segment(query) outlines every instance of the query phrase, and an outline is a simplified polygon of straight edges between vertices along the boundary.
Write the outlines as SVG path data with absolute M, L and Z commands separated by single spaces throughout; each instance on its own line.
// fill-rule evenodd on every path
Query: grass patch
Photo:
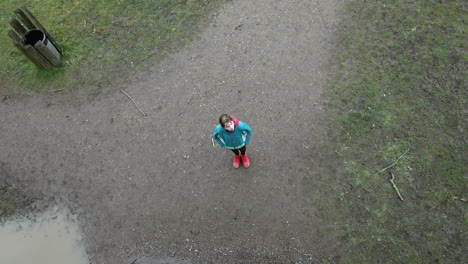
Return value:
M 337 117 L 335 158 L 341 159 L 343 166 L 335 177 L 338 187 L 333 200 L 318 205 L 323 213 L 342 227 L 341 232 L 345 246 L 342 263 L 462 263 L 465 257 L 466 233 L 468 224 L 467 205 L 467 143 L 466 139 L 467 119 L 467 65 L 468 57 L 466 46 L 468 33 L 465 23 L 468 19 L 467 4 L 462 1 L 437 1 L 415 0 L 379 1 L 354 0 L 348 5 L 337 35 L 336 57 L 332 69 L 332 80 L 326 94 Z M 405 200 L 400 202 L 389 180 L 391 172 L 396 176 L 395 182 Z M 399 160 L 395 165 L 380 173 L 376 173 Z
M 13 215 L 18 214 L 22 214 L 30 204 L 32 204 L 33 200 L 27 197 L 18 190 L 2 182 L 0 185 L 0 224 L 5 220 Z
M 4 40 L 0 44 L 0 77 L 3 83 L 1 87 L 3 93 L 26 93 L 65 88 L 66 90 L 83 89 L 98 90 L 109 85 L 116 76 L 124 76 L 150 59 L 156 61 L 179 48 L 192 38 L 200 25 L 223 0 L 150 0 L 124 1 L 114 0 L 104 1 L 82 0 L 77 1 L 31 0 L 0 0 L 0 19 L 4 25 L 0 30 L 0 35 L 4 36 Z M 25 4 L 64 49 L 61 67 L 49 71 L 39 69 L 14 47 L 7 35 L 11 28 L 8 24 L 8 20 L 14 17 L 14 10 Z

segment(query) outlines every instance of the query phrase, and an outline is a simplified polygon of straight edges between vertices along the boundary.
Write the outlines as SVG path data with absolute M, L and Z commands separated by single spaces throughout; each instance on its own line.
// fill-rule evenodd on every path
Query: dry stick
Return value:
M 409 149 L 405 152 L 405 153 L 398 158 L 394 163 L 390 165 L 378 172 L 374 174 L 374 176 L 392 167 L 404 156 L 408 153 Z
M 62 88 L 60 89 L 52 90 L 48 91 L 51 93 L 61 91 L 65 89 L 66 88 Z
M 145 113 L 141 110 L 137 104 L 133 99 L 133 98 L 130 97 L 127 93 L 122 90 L 120 91 L 125 94 L 127 97 L 131 99 L 134 104 L 135 104 L 138 109 L 142 114 L 144 116 L 146 116 L 146 113 Z
M 395 177 L 394 176 L 392 172 L 390 172 L 392 177 L 390 178 L 390 182 L 391 182 L 393 187 L 396 191 L 400 199 L 401 200 L 403 201 L 404 200 L 401 195 L 398 188 L 397 187 L 394 182 Z

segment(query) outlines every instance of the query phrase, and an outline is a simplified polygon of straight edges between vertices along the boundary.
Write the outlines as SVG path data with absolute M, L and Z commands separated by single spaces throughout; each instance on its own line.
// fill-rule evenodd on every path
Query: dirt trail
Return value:
M 80 104 L 61 98 L 39 97 L 3 100 L 0 104 L 0 166 L 5 180 L 35 196 L 69 204 L 81 216 L 92 263 L 236 263 L 312 263 L 322 258 L 331 259 L 337 256 L 337 242 L 330 231 L 331 226 L 318 217 L 314 208 L 304 202 L 302 181 L 321 168 L 313 159 L 321 154 L 315 146 L 322 140 L 323 126 L 320 122 L 323 115 L 320 95 L 326 76 L 324 66 L 328 58 L 327 50 L 340 7 L 345 0 L 238 0 L 227 2 L 209 27 L 194 41 L 178 53 L 170 56 L 162 62 L 122 83 L 112 91 Z M 231 167 L 231 152 L 212 147 L 210 136 L 218 117 L 221 113 L 230 113 L 249 124 L 254 131 L 251 143 L 248 147 L 252 165 L 249 169 Z M 148 114 L 143 117 L 129 99 L 120 93 L 120 89 L 127 91 Z

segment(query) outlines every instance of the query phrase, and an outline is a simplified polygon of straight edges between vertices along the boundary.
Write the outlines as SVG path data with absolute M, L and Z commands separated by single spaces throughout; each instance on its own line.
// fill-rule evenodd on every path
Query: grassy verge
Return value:
M 467 67 L 468 56 L 466 47 L 468 33 L 465 22 L 468 21 L 467 4 L 463 1 L 437 1 L 415 0 L 379 1 L 354 0 L 348 5 L 339 31 L 332 80 L 326 96 L 331 100 L 330 107 L 336 110 L 338 122 L 335 137 L 337 141 L 334 155 L 342 161 L 342 167 L 334 179 L 337 183 L 336 199 L 318 205 L 323 213 L 342 227 L 342 238 L 345 246 L 342 263 L 461 263 L 466 261 L 466 233 L 468 225 L 467 204 L 467 130 Z M 390 181 L 391 173 L 395 176 L 395 184 L 404 199 L 400 201 Z
M 0 35 L 4 37 L 0 44 L 0 77 L 3 83 L 0 87 L 2 93 L 26 93 L 63 88 L 69 90 L 82 88 L 89 89 L 100 89 L 109 85 L 113 78 L 127 74 L 147 59 L 158 60 L 178 48 L 191 39 L 199 27 L 200 22 L 207 17 L 222 0 L 174 0 L 124 1 L 114 0 L 104 1 L 82 0 L 77 1 L 31 0 L 14 0 L 10 1 L 0 0 L 0 18 L 4 26 L 0 28 Z M 8 24 L 8 20 L 14 17 L 14 10 L 24 5 L 27 6 L 44 26 L 64 49 L 61 67 L 50 71 L 38 69 L 14 47 L 7 35 L 11 28 Z

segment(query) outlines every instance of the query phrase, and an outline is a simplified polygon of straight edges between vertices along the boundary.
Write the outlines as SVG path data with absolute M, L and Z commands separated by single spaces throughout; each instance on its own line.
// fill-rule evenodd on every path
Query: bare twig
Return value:
M 51 93 L 61 91 L 65 89 L 66 88 L 62 88 L 60 89 L 52 90 L 48 91 Z
M 400 199 L 401 200 L 403 201 L 404 200 L 401 195 L 398 188 L 397 187 L 394 182 L 395 177 L 394 176 L 392 172 L 390 172 L 392 177 L 390 178 L 390 182 L 391 182 L 393 187 L 396 191 Z
M 128 98 L 130 98 L 135 105 L 142 114 L 144 116 L 146 116 L 146 113 L 141 110 L 137 104 L 133 99 L 133 98 L 130 97 L 127 93 L 122 90 L 120 91 L 125 94 Z
M 398 158 L 394 163 L 390 165 L 385 168 L 374 174 L 374 176 L 392 167 L 397 164 L 398 161 L 408 153 L 409 149 L 406 152 Z

